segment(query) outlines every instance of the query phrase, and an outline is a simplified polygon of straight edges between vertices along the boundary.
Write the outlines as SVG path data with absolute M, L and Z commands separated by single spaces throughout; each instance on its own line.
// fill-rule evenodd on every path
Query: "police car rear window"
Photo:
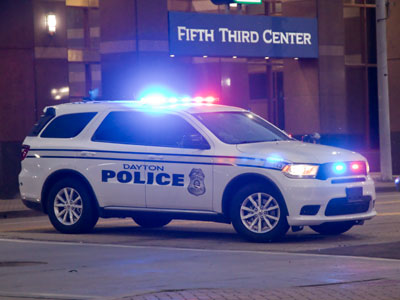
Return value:
M 56 113 L 55 114 L 55 109 L 51 107 L 49 107 L 49 109 L 48 107 L 43 115 L 42 114 L 39 120 L 33 127 L 28 135 L 29 136 L 38 136 L 39 134 L 42 130 L 48 123 L 51 120 L 55 117 Z
M 86 113 L 80 113 L 68 114 L 62 115 L 56 118 L 46 127 L 44 131 L 41 135 L 42 138 L 72 138 L 77 136 L 86 126 L 93 118 L 96 114 L 96 112 L 88 112 Z

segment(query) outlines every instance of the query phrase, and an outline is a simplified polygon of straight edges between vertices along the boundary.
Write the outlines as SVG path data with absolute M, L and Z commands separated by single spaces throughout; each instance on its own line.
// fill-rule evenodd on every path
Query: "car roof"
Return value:
M 77 102 L 60 104 L 52 107 L 56 109 L 56 114 L 58 115 L 70 113 L 89 112 L 96 112 L 116 110 L 136 110 L 153 111 L 180 112 L 182 111 L 191 114 L 213 112 L 217 112 L 228 111 L 233 112 L 238 111 L 247 111 L 241 108 L 223 105 L 208 103 L 193 103 L 175 104 L 155 105 L 145 104 L 139 101 L 83 101 L 81 102 Z

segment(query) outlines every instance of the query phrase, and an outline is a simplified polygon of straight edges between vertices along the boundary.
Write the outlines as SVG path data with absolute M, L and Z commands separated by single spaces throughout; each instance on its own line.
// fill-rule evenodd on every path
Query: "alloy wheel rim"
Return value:
M 268 194 L 259 192 L 248 196 L 243 202 L 240 208 L 240 217 L 243 224 L 247 229 L 254 233 L 261 234 L 269 232 L 274 229 L 277 225 L 280 219 L 280 207 L 278 202 L 275 198 Z
M 82 199 L 79 193 L 73 188 L 69 187 L 65 187 L 58 192 L 55 198 L 54 205 L 54 212 L 57 219 L 60 223 L 64 225 L 69 226 L 76 224 L 80 219 L 82 215 L 83 208 L 83 204 Z

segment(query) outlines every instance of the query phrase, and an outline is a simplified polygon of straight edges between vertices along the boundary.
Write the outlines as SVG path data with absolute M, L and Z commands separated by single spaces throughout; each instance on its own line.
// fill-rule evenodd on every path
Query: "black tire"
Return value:
M 153 214 L 145 214 L 143 215 L 138 215 L 133 217 L 132 219 L 139 225 L 144 228 L 159 228 L 164 226 L 168 224 L 172 221 L 172 219 L 165 216 Z
M 252 184 L 244 187 L 239 190 L 234 197 L 230 209 L 230 215 L 233 226 L 238 233 L 240 235 L 248 240 L 256 242 L 267 242 L 279 240 L 285 235 L 289 228 L 287 221 L 287 209 L 283 199 L 279 192 L 272 188 L 264 184 Z M 257 206 L 254 205 L 250 198 L 256 201 Z M 253 222 L 256 222 L 253 227 Z M 258 204 L 260 200 L 261 205 Z M 258 227 L 256 230 L 254 226 Z
M 348 231 L 349 230 L 353 227 L 355 223 L 352 221 L 347 221 L 345 222 L 329 222 L 318 225 L 310 226 L 311 229 L 318 233 L 325 235 L 338 235 Z
M 97 208 L 86 185 L 76 179 L 70 178 L 65 178 L 55 183 L 51 188 L 48 196 L 47 207 L 49 218 L 53 226 L 61 233 L 83 233 L 92 230 L 99 218 Z

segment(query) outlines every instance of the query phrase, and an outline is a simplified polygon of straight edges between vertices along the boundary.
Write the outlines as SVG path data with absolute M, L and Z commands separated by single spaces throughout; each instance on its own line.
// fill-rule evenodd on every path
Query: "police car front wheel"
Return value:
M 289 228 L 286 218 L 286 209 L 282 198 L 278 193 L 262 184 L 253 184 L 243 188 L 236 193 L 231 206 L 231 218 L 233 226 L 237 232 L 247 239 L 258 242 L 266 242 L 276 240 L 284 236 Z
M 86 186 L 79 181 L 72 178 L 66 178 L 55 183 L 50 190 L 47 203 L 47 206 L 49 218 L 53 226 L 59 231 L 63 233 L 80 233 L 89 231 L 94 227 L 98 219 L 98 214 L 91 200 L 91 196 Z

